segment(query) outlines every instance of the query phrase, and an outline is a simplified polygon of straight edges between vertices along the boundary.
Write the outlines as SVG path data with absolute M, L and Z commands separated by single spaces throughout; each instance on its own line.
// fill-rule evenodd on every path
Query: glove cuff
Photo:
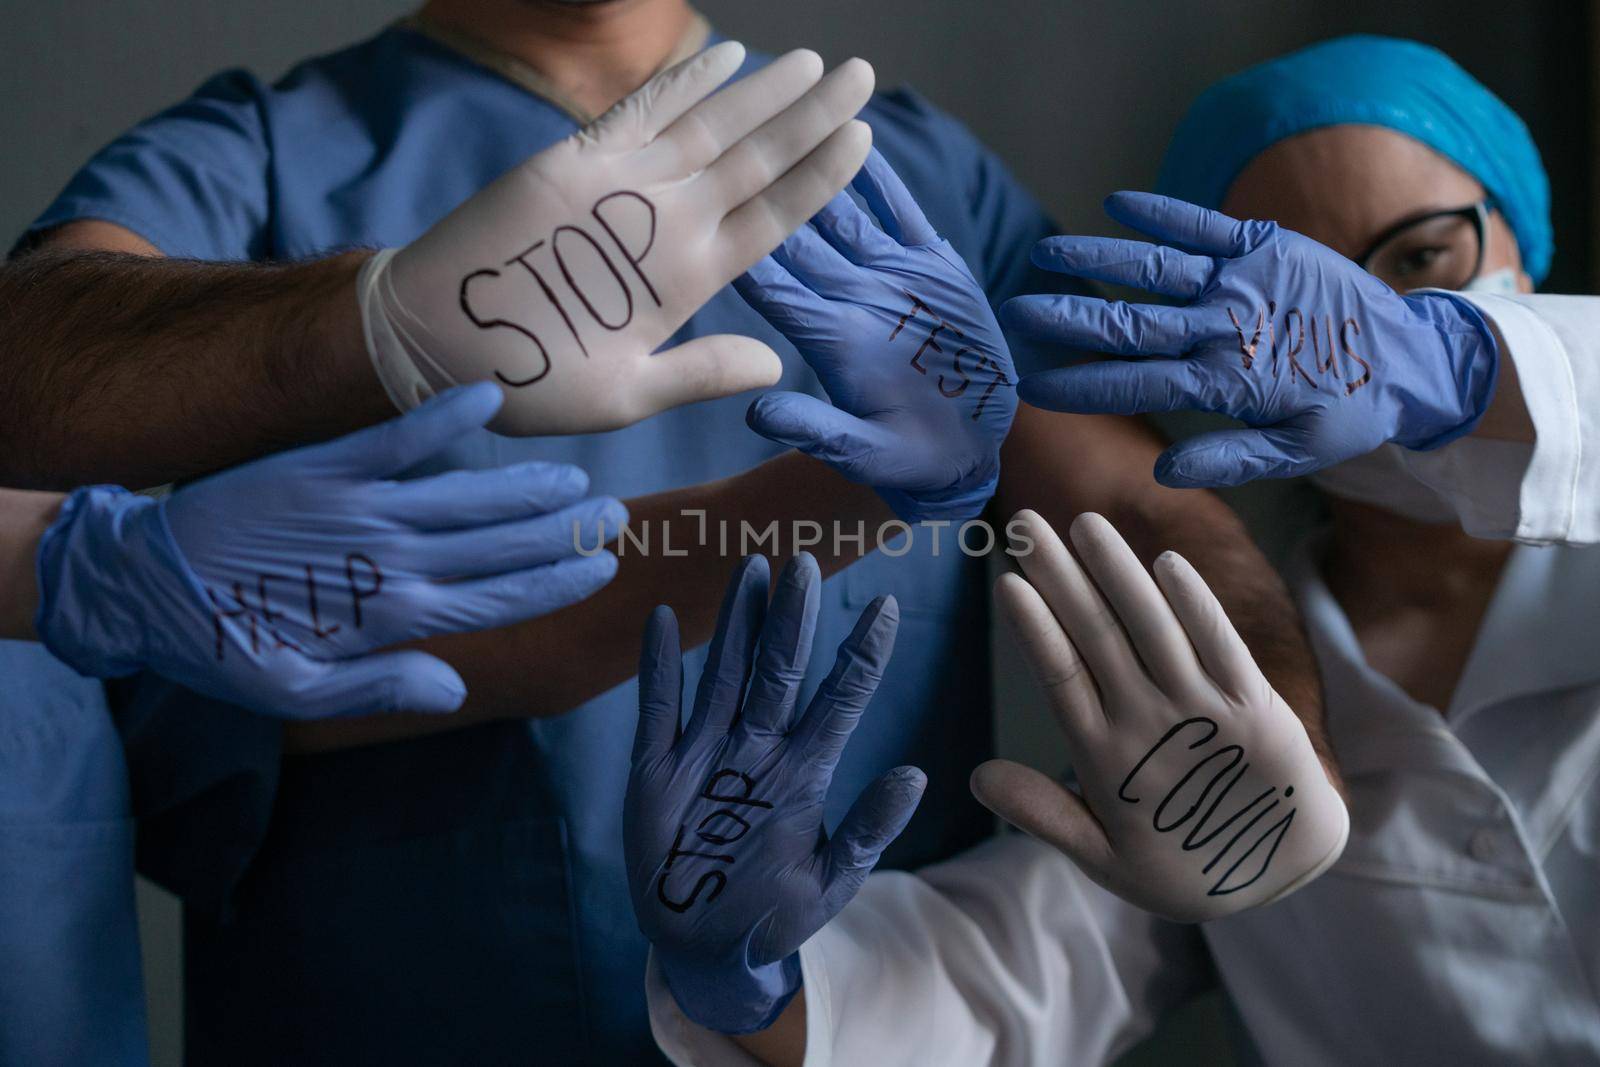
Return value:
M 379 381 L 395 408 L 402 414 L 411 411 L 454 382 L 432 383 L 419 363 L 420 347 L 407 342 L 392 313 L 394 306 L 389 266 L 399 250 L 390 248 L 377 251 L 362 267 L 356 279 L 356 289 L 366 348 Z
M 1444 339 L 1446 352 L 1461 354 L 1450 369 L 1458 392 L 1459 413 L 1465 415 L 1465 420 L 1441 433 L 1412 440 L 1397 439 L 1397 443 L 1418 452 L 1437 449 L 1471 433 L 1482 419 L 1494 397 L 1498 379 L 1500 352 L 1493 330 L 1480 310 L 1465 296 L 1442 290 L 1430 290 L 1406 295 L 1404 299 L 1427 318 Z
M 923 521 L 939 521 L 960 522 L 979 517 L 996 491 L 999 476 L 993 475 L 976 487 L 960 487 L 929 493 L 887 489 L 878 489 L 879 495 L 899 519 L 913 526 Z
M 139 564 L 131 561 L 125 546 L 142 514 L 157 508 L 157 502 L 115 486 L 93 486 L 78 489 L 64 500 L 57 517 L 41 537 L 34 562 L 39 599 L 34 619 L 35 633 L 50 653 L 82 674 L 101 678 L 130 675 L 143 667 L 144 621 L 135 615 L 136 598 L 120 585 L 135 580 Z
M 698 1025 L 723 1034 L 748 1034 L 765 1029 L 778 1018 L 801 987 L 801 970 L 798 951 L 781 961 L 753 968 L 740 960 L 720 965 L 701 960 L 689 962 L 657 948 L 658 959 L 667 984 L 684 1015 Z

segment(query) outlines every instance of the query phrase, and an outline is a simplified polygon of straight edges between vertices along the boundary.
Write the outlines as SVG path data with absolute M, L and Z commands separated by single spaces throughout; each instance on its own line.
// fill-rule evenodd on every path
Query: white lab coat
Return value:
M 1054 849 L 1010 833 L 919 873 L 874 873 L 853 903 L 802 948 L 808 1067 L 907 1064 L 1104 1064 L 1146 1035 L 1165 1012 L 1220 981 L 1255 1052 L 1271 1064 L 1600 1063 L 1600 570 L 1600 552 L 1571 546 L 1600 540 L 1600 321 L 1595 302 L 1570 297 L 1473 297 L 1494 319 L 1517 366 L 1539 441 L 1531 447 L 1465 439 L 1429 455 L 1415 472 L 1457 503 L 1468 530 L 1552 547 L 1518 546 L 1507 565 L 1446 715 L 1418 704 L 1366 664 L 1347 620 L 1316 572 L 1312 545 L 1290 572 L 1326 684 L 1329 726 L 1347 782 L 1353 823 L 1347 851 L 1323 878 L 1281 902 L 1199 927 L 1156 919 L 1098 888 Z M 656 1040 L 677 1064 L 755 1063 L 727 1038 L 693 1026 L 679 1011 L 652 960 L 647 985 Z

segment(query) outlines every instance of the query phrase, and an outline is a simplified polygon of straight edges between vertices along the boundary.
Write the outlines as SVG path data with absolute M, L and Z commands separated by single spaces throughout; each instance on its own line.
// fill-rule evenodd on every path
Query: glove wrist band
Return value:
M 778 962 L 754 968 L 740 962 L 721 965 L 675 960 L 671 953 L 658 951 L 658 957 L 668 986 L 684 1014 L 698 1025 L 723 1034 L 748 1034 L 765 1029 L 778 1018 L 801 987 L 801 971 L 798 952 Z

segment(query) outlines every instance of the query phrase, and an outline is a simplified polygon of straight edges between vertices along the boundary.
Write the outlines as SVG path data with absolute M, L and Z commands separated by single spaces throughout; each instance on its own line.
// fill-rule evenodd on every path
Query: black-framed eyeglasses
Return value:
M 1430 212 L 1404 220 L 1384 231 L 1357 260 L 1361 267 L 1401 293 L 1424 288 L 1461 289 L 1477 277 L 1482 267 L 1490 203 L 1487 199 L 1462 207 Z

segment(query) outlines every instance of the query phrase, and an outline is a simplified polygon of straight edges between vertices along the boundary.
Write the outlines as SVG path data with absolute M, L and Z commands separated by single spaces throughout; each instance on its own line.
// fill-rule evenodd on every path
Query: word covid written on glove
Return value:
M 551 370 L 553 357 L 564 352 L 590 356 L 583 334 L 597 327 L 611 333 L 625 330 L 634 320 L 636 307 L 647 298 L 658 308 L 663 304 L 643 265 L 656 239 L 656 206 L 642 194 L 625 189 L 601 197 L 593 203 L 584 224 L 564 223 L 497 266 L 476 269 L 463 276 L 459 286 L 459 304 L 466 317 L 479 329 L 515 331 L 533 347 L 534 362 L 513 374 L 497 368 L 495 377 L 510 387 L 528 387 L 542 380 Z
M 1169 775 L 1182 771 L 1153 810 L 1151 826 L 1160 835 L 1174 835 L 1188 827 L 1182 838 L 1172 837 L 1175 846 L 1188 854 L 1221 842 L 1200 871 L 1208 877 L 1217 872 L 1207 896 L 1225 896 L 1248 888 L 1263 879 L 1293 824 L 1297 808 L 1290 806 L 1274 818 L 1272 814 L 1294 796 L 1294 785 L 1270 785 L 1248 798 L 1231 795 L 1250 769 L 1244 748 L 1237 744 L 1217 744 L 1219 729 L 1214 719 L 1198 715 L 1172 726 L 1138 761 L 1119 787 L 1117 798 L 1126 804 L 1141 805 L 1158 767 Z M 1200 754 L 1190 763 L 1182 758 L 1185 742 L 1187 751 Z

